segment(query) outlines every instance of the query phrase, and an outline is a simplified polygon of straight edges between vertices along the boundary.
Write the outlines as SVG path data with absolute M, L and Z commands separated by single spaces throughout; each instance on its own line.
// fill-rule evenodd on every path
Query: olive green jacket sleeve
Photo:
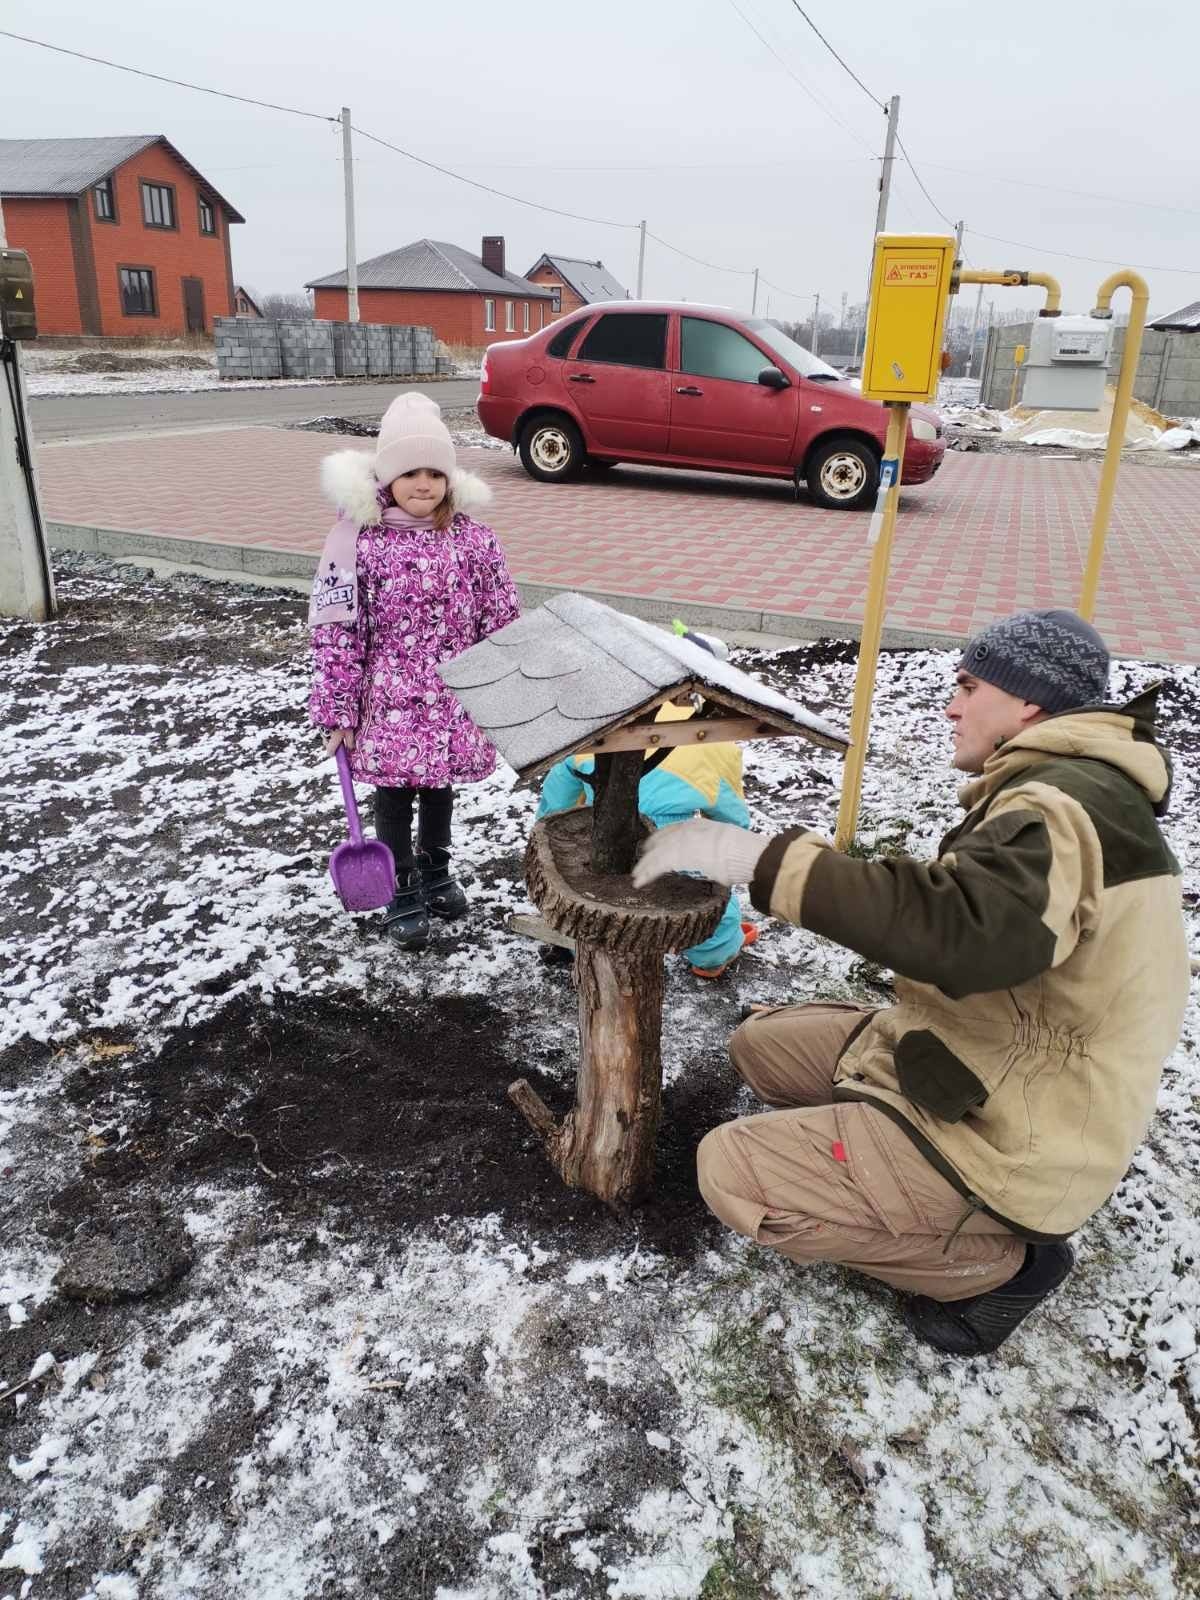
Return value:
M 1016 986 L 1063 962 L 1094 923 L 1103 880 L 1103 858 L 1095 828 L 1083 806 L 1057 788 L 1026 780 L 1001 792 L 974 826 L 969 823 L 948 852 L 929 864 L 902 857 L 869 861 L 841 854 L 818 834 L 797 829 L 774 838 L 760 859 L 750 893 L 755 907 L 824 936 L 915 981 L 934 985 L 952 998 Z

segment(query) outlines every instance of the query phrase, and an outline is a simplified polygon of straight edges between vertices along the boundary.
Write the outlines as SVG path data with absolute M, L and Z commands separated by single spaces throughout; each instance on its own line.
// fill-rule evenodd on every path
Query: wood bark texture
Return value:
M 659 951 L 616 955 L 596 946 L 582 945 L 577 950 L 575 971 L 579 997 L 580 1059 L 575 1105 L 559 1125 L 525 1079 L 513 1084 L 508 1092 L 542 1138 L 549 1159 L 568 1186 L 587 1190 L 622 1215 L 647 1194 L 652 1183 L 661 1106 L 661 1020 L 664 966 Z
M 589 810 L 552 816 L 534 827 L 525 862 L 530 895 L 551 928 L 576 940 L 575 974 L 579 1007 L 580 1055 L 575 1104 L 561 1124 L 524 1078 L 509 1086 L 509 1095 L 539 1135 L 550 1160 L 567 1184 L 590 1192 L 622 1214 L 646 1194 L 652 1181 L 661 1104 L 661 1026 L 664 950 L 684 948 L 707 938 L 720 918 L 728 892 L 705 880 L 674 878 L 635 892 L 627 877 L 597 875 L 591 867 Z M 611 892 L 611 902 L 593 897 Z
M 630 873 L 636 861 L 638 845 L 642 837 L 638 800 L 639 787 L 644 768 L 643 750 L 639 747 L 616 755 L 596 754 L 594 765 L 594 786 L 595 798 L 591 853 L 591 866 L 596 873 L 618 875 Z

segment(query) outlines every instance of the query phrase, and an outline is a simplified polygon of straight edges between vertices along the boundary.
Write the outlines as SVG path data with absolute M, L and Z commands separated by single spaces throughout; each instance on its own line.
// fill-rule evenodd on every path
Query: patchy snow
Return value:
M 0 847 L 0 962 L 10 975 L 0 1030 L 0 1162 L 19 1209 L 0 1258 L 0 1304 L 27 1314 L 0 1324 L 6 1438 L 0 1500 L 0 1593 L 91 1600 L 306 1600 L 321 1593 L 449 1600 L 732 1600 L 732 1596 L 1165 1600 L 1187 1593 L 1200 1558 L 1200 1197 L 1200 993 L 1165 1074 L 1158 1119 L 1114 1200 L 1079 1233 L 1080 1266 L 1063 1292 L 991 1361 L 953 1363 L 911 1343 L 888 1291 L 835 1269 L 799 1270 L 709 1223 L 698 1200 L 666 1230 L 651 1210 L 623 1226 L 556 1184 L 517 1118 L 484 1121 L 450 1166 L 418 1168 L 416 1187 L 445 1183 L 446 1205 L 400 1227 L 321 1188 L 349 1171 L 364 1191 L 409 1181 L 432 1102 L 368 1101 L 391 1141 L 380 1173 L 349 1142 L 350 1092 L 332 1104 L 319 1161 L 283 1172 L 275 1148 L 227 1139 L 207 1170 L 184 1163 L 212 1134 L 217 1079 L 193 1069 L 206 1029 L 232 1013 L 250 1018 L 245 1038 L 218 1035 L 232 1092 L 261 1101 L 270 1084 L 243 1079 L 259 1020 L 340 995 L 375 1020 L 426 1015 L 426 1074 L 449 1106 L 476 1090 L 445 1057 L 447 1005 L 488 1020 L 481 1053 L 505 1026 L 505 1078 L 538 1068 L 567 1085 L 574 1055 L 570 982 L 504 925 L 526 903 L 519 862 L 537 798 L 505 772 L 460 792 L 454 829 L 473 909 L 421 958 L 405 958 L 339 908 L 324 867 L 342 826 L 337 782 L 304 718 L 306 628 L 299 599 L 181 577 L 162 582 L 94 559 L 61 559 L 62 620 L 0 626 L 0 728 L 6 828 Z M 665 1144 L 700 1084 L 725 1082 L 721 1048 L 744 1000 L 885 995 L 887 974 L 796 929 L 772 923 L 723 984 L 701 986 L 671 962 L 664 1010 Z M 927 854 L 956 815 L 942 705 L 954 655 L 898 651 L 882 658 L 859 846 Z M 83 1308 L 59 1297 L 51 1282 L 75 1218 L 126 1193 L 156 1198 L 184 1220 L 198 1253 L 194 1270 L 159 1299 Z M 757 827 L 833 826 L 839 761 L 831 752 L 780 742 L 747 747 L 748 798 Z M 1194 948 L 1200 947 L 1200 668 L 1167 668 L 1166 724 L 1181 749 L 1169 835 L 1184 869 Z M 853 652 L 820 646 L 736 662 L 839 725 L 847 720 Z M 534 1224 L 485 1201 L 501 1161 L 545 1207 Z M 339 1035 L 330 1022 L 303 1081 L 314 1098 L 338 1067 Z M 1130 692 L 1165 671 L 1122 662 L 1113 689 Z

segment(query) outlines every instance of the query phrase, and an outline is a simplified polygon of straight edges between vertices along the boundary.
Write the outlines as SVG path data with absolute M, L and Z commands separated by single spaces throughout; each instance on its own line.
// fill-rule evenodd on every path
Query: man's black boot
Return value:
M 467 914 L 469 904 L 463 889 L 450 872 L 450 852 L 444 848 L 432 848 L 427 855 L 417 854 L 425 906 L 430 914 L 446 920 L 454 920 Z
M 401 948 L 414 951 L 424 949 L 429 939 L 429 920 L 425 902 L 421 870 L 414 862 L 397 866 L 396 883 L 397 893 L 384 912 L 382 926 L 388 937 Z
M 946 1354 L 976 1356 L 993 1352 L 1013 1333 L 1022 1321 L 1067 1278 L 1075 1263 L 1074 1252 L 1066 1242 L 1027 1245 L 1025 1263 L 1013 1278 L 992 1292 L 951 1302 L 938 1302 L 924 1296 L 913 1297 L 903 1308 L 903 1317 L 914 1335 Z

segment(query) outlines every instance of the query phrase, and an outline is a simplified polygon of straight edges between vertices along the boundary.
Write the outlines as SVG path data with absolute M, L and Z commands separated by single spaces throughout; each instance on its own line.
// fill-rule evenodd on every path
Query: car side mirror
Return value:
M 789 378 L 779 369 L 773 366 L 769 366 L 760 371 L 757 382 L 761 385 L 774 390 L 782 390 L 791 386 Z

